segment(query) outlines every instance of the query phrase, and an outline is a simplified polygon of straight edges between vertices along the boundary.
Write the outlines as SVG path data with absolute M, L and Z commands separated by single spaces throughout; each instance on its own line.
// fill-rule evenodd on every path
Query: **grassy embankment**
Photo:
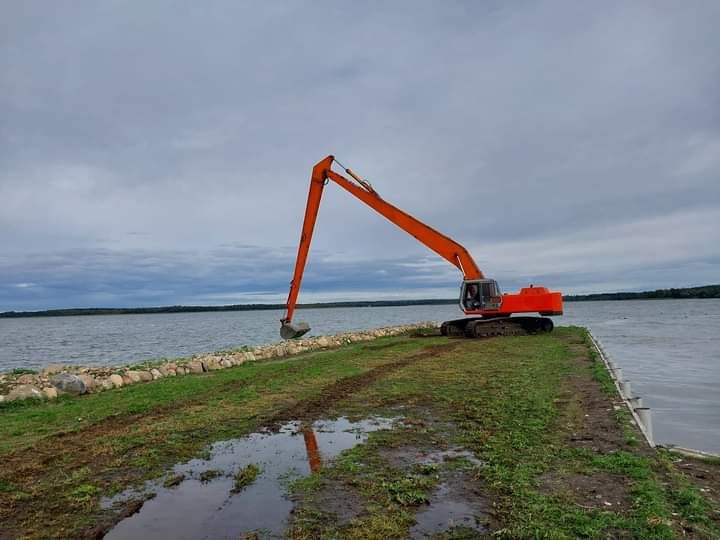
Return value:
M 240 436 L 289 418 L 309 421 L 335 415 L 362 417 L 370 415 L 404 416 L 403 426 L 370 434 L 369 439 L 314 475 L 294 480 L 288 487 L 298 504 L 288 534 L 292 538 L 403 538 L 440 482 L 453 484 L 456 495 L 475 507 L 489 534 L 507 537 L 609 537 L 626 535 L 642 538 L 719 538 L 717 498 L 706 497 L 673 465 L 669 455 L 647 450 L 621 410 L 613 408 L 614 391 L 606 373 L 589 350 L 583 329 L 559 329 L 551 335 L 473 341 L 428 337 L 396 337 L 275 361 L 259 362 L 197 376 L 177 377 L 89 396 L 48 403 L 11 403 L 0 408 L 0 537 L 79 537 L 95 535 L 117 521 L 117 514 L 99 508 L 99 498 L 151 478 L 162 477 L 173 463 L 201 455 L 211 442 Z M 481 463 L 460 456 L 433 464 L 415 463 L 416 457 L 457 446 L 469 450 Z M 350 501 L 352 511 L 343 520 L 332 515 L 332 500 Z M 478 532 L 456 529 L 441 537 L 475 537 Z

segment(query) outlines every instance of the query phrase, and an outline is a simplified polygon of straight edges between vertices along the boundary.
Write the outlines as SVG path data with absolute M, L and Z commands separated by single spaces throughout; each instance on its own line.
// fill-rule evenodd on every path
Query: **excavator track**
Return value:
M 473 318 L 465 318 L 443 322 L 440 328 L 442 335 L 453 337 L 480 338 L 548 333 L 552 331 L 554 327 L 552 319 L 545 317 L 521 317 Z

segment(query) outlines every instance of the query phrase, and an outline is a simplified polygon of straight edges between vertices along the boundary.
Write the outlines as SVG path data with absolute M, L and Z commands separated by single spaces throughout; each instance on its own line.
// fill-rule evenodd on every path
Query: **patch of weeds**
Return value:
M 712 456 L 694 456 L 692 459 L 707 465 L 714 466 L 720 466 L 720 457 Z
M 12 493 L 11 497 L 13 501 L 18 502 L 29 501 L 33 500 L 33 495 L 29 493 L 19 490 Z
M 68 497 L 72 503 L 85 509 L 88 510 L 92 507 L 97 496 L 100 491 L 99 487 L 89 484 L 82 484 L 69 492 Z
M 446 460 L 443 464 L 443 468 L 447 470 L 467 470 L 475 468 L 476 464 L 471 461 L 466 457 L 462 456 L 458 456 Z
M 315 492 L 319 491 L 323 484 L 321 475 L 317 473 L 297 478 L 288 483 L 288 488 L 291 492 L 296 493 L 302 492 L 307 493 Z
M 27 368 L 15 368 L 9 372 L 12 375 L 16 375 L 18 376 L 27 374 L 34 375 L 38 373 L 36 370 Z
M 367 450 L 362 444 L 353 448 L 342 452 L 340 456 L 337 457 L 335 461 L 337 466 L 342 470 L 348 473 L 357 473 L 361 471 L 365 468 L 365 464 L 363 462 L 363 457 Z
M 202 472 L 199 478 L 202 483 L 206 483 L 222 475 L 222 471 L 215 469 L 211 469 Z
M 668 488 L 669 498 L 675 509 L 686 521 L 703 530 L 707 537 L 720 537 L 720 529 L 715 525 L 710 517 L 713 513 L 713 509 L 707 500 L 702 496 L 697 487 L 693 485 L 687 477 L 676 469 L 672 462 L 672 457 L 667 451 L 659 451 L 658 456 L 661 464 L 670 480 L 670 484 Z
M 32 397 L 27 399 L 18 399 L 10 401 L 7 401 L 0 403 L 0 411 L 10 413 L 17 412 L 21 412 L 29 409 L 33 409 L 40 405 L 46 404 L 46 402 L 41 398 Z M 18 436 L 24 434 L 25 430 L 23 428 L 10 432 L 9 436 Z M 5 394 L 11 391 L 12 387 L 8 385 L 5 389 L 0 389 L 0 393 Z M 64 396 L 59 399 L 65 398 L 67 396 Z M 0 443 L 2 443 L 2 439 L 0 439 Z
M 409 332 L 409 337 L 419 338 L 426 337 L 436 337 L 440 336 L 440 332 L 438 328 L 424 327 L 426 328 L 418 328 L 413 331 Z
M 402 510 L 389 513 L 378 510 L 370 514 L 354 520 L 352 527 L 347 530 L 344 530 L 340 536 L 333 536 L 336 538 L 344 538 L 355 540 L 397 538 L 406 538 L 408 535 L 408 528 L 414 523 L 415 519 L 412 513 Z
M 615 411 L 615 417 L 619 426 L 621 427 L 626 445 L 633 447 L 638 446 L 639 441 L 631 419 L 630 413 L 625 406 Z
M 254 463 L 250 463 L 236 472 L 234 476 L 234 485 L 231 491 L 233 493 L 239 493 L 247 486 L 253 483 L 261 471 L 260 467 Z
M 177 474 L 169 476 L 164 482 L 163 485 L 167 489 L 178 486 L 185 478 L 185 474 Z
M 596 456 L 592 460 L 592 466 L 602 469 L 610 473 L 625 476 L 637 480 L 644 480 L 649 478 L 653 475 L 651 462 L 648 458 L 623 451 L 618 451 Z
M 9 494 L 10 499 L 17 502 L 31 500 L 33 495 L 22 491 L 14 484 L 8 481 L 0 480 L 0 494 L 5 493 Z
M 382 482 L 382 486 L 389 494 L 393 501 L 403 506 L 417 506 L 430 502 L 427 493 L 434 483 L 426 477 L 412 476 L 408 476 L 397 480 Z
M 296 540 L 312 540 L 325 537 L 332 538 L 338 538 L 337 533 L 333 530 L 336 520 L 334 515 L 314 508 L 301 507 L 294 512 L 292 522 L 287 537 Z M 329 534 L 332 531 L 335 535 Z
M 591 340 L 589 333 L 585 331 L 583 342 L 587 347 L 591 365 L 591 370 L 593 378 L 598 382 L 602 391 L 608 395 L 612 396 L 616 395 L 616 389 L 615 384 L 609 373 L 596 350 L 594 345 Z
M 10 482 L 4 480 L 0 480 L 0 493 L 5 492 L 5 493 L 9 493 L 14 491 L 17 489 L 15 485 Z
M 706 500 L 700 494 L 697 489 L 692 486 L 686 481 L 682 482 L 677 482 L 680 484 L 671 494 L 675 507 L 679 509 L 683 517 L 692 522 L 697 522 L 709 525 L 710 521 L 708 515 L 711 510 Z
M 433 475 L 437 473 L 439 469 L 438 465 L 434 463 L 421 463 L 416 465 L 415 463 L 414 468 L 417 474 L 424 475 Z

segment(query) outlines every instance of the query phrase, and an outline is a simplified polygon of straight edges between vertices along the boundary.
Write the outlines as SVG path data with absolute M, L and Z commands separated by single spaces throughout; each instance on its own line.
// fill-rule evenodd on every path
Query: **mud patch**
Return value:
M 239 439 L 215 443 L 210 449 L 207 459 L 197 459 L 175 466 L 167 478 L 185 478 L 178 483 L 174 481 L 170 487 L 165 487 L 166 478 L 145 484 L 140 490 L 131 490 L 104 501 L 105 507 L 120 507 L 143 494 L 151 493 L 156 496 L 146 502 L 138 512 L 120 522 L 106 535 L 108 539 L 166 538 L 170 539 L 221 538 L 236 538 L 241 534 L 252 532 L 259 538 L 281 538 L 287 526 L 287 521 L 294 504 L 286 495 L 285 480 L 288 476 L 305 476 L 318 469 L 341 452 L 365 441 L 368 433 L 391 427 L 395 419 L 373 418 L 353 423 L 344 417 L 333 421 L 319 421 L 308 426 L 298 422 L 289 422 L 276 431 L 264 431 Z M 234 490 L 236 472 L 253 464 L 261 468 L 257 478 L 238 493 Z M 207 470 L 217 474 L 208 475 Z
M 592 362 L 588 346 L 577 337 L 573 338 L 565 337 L 568 349 L 575 355 L 571 361 L 585 369 L 566 375 L 564 384 L 566 390 L 555 403 L 562 406 L 575 405 L 577 411 L 582 411 L 583 415 L 572 420 L 568 439 L 571 446 L 587 449 L 595 453 L 605 454 L 622 449 L 645 455 L 652 454 L 650 447 L 642 444 L 638 447 L 631 448 L 621 428 L 619 429 L 616 411 L 626 407 L 616 394 L 610 396 L 604 393 L 597 381 L 591 375 Z M 630 427 L 639 441 L 643 441 L 643 436 L 634 424 Z
M 589 509 L 618 510 L 630 505 L 628 499 L 631 487 L 627 478 L 606 473 L 598 472 L 591 474 L 569 473 L 558 473 L 553 472 L 543 475 L 538 482 L 540 492 L 547 495 L 554 496 L 573 503 L 582 508 Z

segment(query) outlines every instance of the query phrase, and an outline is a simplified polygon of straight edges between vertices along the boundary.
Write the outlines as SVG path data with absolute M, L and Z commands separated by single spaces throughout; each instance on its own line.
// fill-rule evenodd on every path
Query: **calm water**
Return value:
M 720 453 L 720 300 L 648 300 L 602 302 L 566 303 L 566 316 L 556 318 L 556 324 L 575 324 L 589 327 L 624 370 L 624 377 L 632 381 L 633 389 L 654 411 L 654 428 L 656 440 Z M 277 341 L 282 311 L 270 311 L 9 319 L 0 319 L 0 371 L 21 367 L 41 367 L 51 362 L 95 364 L 118 364 L 154 358 L 184 356 L 245 345 L 254 345 Z M 299 310 L 296 320 L 309 322 L 317 335 L 427 320 L 445 320 L 463 315 L 455 305 L 401 307 Z

